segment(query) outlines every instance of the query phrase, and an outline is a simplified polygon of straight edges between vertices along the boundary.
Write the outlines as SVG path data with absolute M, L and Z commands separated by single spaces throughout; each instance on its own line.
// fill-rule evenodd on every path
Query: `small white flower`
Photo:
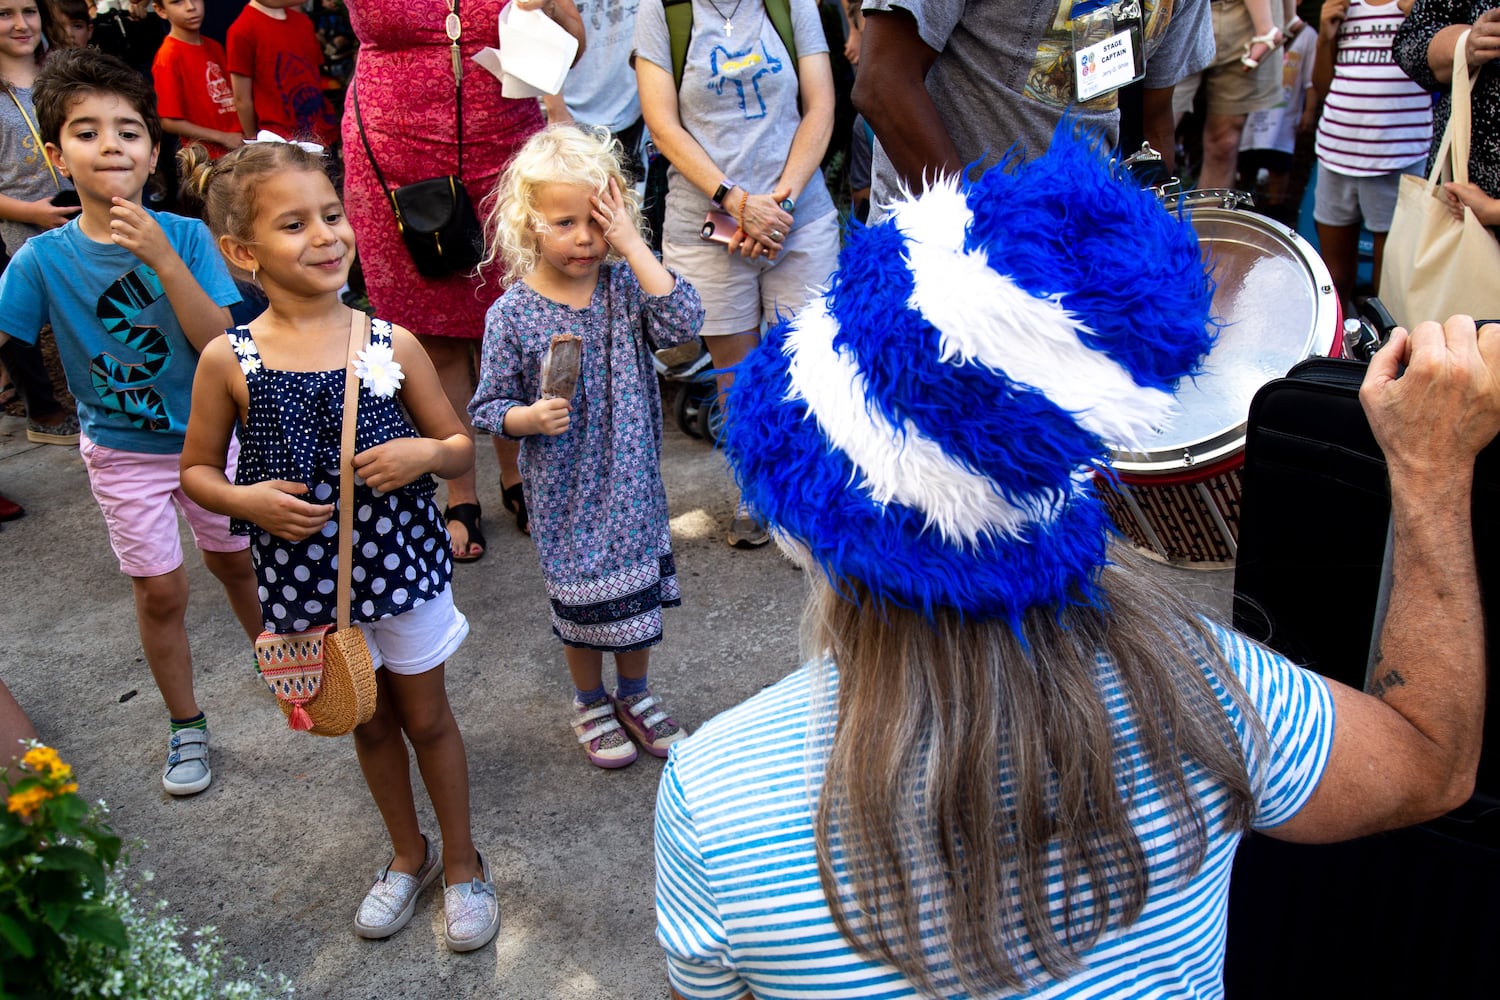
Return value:
M 247 376 L 255 372 L 260 370 L 262 364 L 261 359 L 258 357 L 243 357 L 240 361 L 240 366 L 243 373 Z
M 405 377 L 399 362 L 395 361 L 392 348 L 388 345 L 372 344 L 357 354 L 355 373 L 371 393 L 380 397 L 390 397 L 394 395 Z
M 238 356 L 242 358 L 250 357 L 255 352 L 255 348 L 252 337 L 246 336 L 232 336 L 231 341 L 233 348 Z

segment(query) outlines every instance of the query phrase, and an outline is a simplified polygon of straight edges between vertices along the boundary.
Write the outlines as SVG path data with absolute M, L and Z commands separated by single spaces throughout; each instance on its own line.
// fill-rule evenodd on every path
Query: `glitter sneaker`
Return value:
M 67 446 L 75 446 L 79 443 L 80 429 L 76 414 L 64 413 L 46 423 L 28 418 L 26 434 L 29 442 L 34 443 Z
M 375 881 L 357 911 L 354 923 L 356 933 L 361 937 L 369 939 L 384 939 L 394 934 L 405 926 L 411 918 L 419 895 L 436 877 L 442 869 L 441 857 L 424 833 L 425 857 L 417 873 L 392 872 L 390 863 L 376 874 Z
M 177 796 L 184 796 L 199 793 L 208 787 L 212 779 L 209 763 L 209 732 L 205 729 L 190 728 L 173 732 L 169 739 L 168 753 L 162 779 L 163 786 L 168 793 Z
M 633 762 L 637 756 L 636 749 L 617 719 L 614 702 L 607 696 L 588 705 L 581 704 L 575 697 L 572 705 L 576 715 L 571 724 L 578 741 L 583 746 L 590 761 L 598 767 L 609 769 L 621 768 Z
M 466 952 L 478 949 L 491 941 L 495 936 L 500 926 L 500 909 L 486 861 L 479 857 L 482 875 L 462 884 L 444 886 L 445 943 L 453 952 Z
M 656 697 L 649 690 L 637 695 L 614 699 L 619 720 L 632 739 L 653 756 L 665 758 L 672 744 L 686 738 L 689 734 L 672 719 Z

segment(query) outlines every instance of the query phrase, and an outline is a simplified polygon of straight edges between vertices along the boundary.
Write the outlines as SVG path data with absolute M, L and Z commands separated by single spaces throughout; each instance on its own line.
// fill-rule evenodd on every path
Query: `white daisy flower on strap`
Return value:
M 232 346 L 236 354 L 241 358 L 250 358 L 255 352 L 255 346 L 253 340 L 250 336 L 231 335 L 231 340 Z
M 389 345 L 373 344 L 358 352 L 355 364 L 355 373 L 371 393 L 380 397 L 392 397 L 398 389 L 405 376 L 400 363 L 394 360 L 394 353 Z
M 243 374 L 247 376 L 260 370 L 262 365 L 261 359 L 257 356 L 247 356 L 241 358 L 239 363 Z

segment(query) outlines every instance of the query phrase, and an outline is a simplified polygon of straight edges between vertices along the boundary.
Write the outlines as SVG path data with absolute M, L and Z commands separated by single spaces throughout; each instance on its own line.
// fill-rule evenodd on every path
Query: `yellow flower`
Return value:
M 13 813 L 19 813 L 23 819 L 28 818 L 39 808 L 41 804 L 52 797 L 52 793 L 44 787 L 35 786 L 29 789 L 9 795 L 7 799 L 7 810 Z
M 39 745 L 27 751 L 22 760 L 23 764 L 30 769 L 37 772 L 54 767 L 60 763 L 57 753 L 53 748 Z
M 67 782 L 72 776 L 71 766 L 60 760 L 57 753 L 53 748 L 45 746 L 36 746 L 27 752 L 22 759 L 23 764 L 37 774 L 55 782 Z

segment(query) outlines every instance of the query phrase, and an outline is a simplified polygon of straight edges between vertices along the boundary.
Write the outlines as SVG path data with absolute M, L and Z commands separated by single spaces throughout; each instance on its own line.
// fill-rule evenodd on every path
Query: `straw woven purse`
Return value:
M 361 628 L 350 623 L 354 478 L 353 461 L 359 383 L 354 371 L 355 354 L 364 342 L 368 318 L 355 310 L 351 321 L 340 453 L 337 594 L 337 624 L 294 633 L 262 633 L 255 643 L 256 665 L 293 729 L 328 736 L 344 735 L 373 717 L 377 689 L 372 658 Z

